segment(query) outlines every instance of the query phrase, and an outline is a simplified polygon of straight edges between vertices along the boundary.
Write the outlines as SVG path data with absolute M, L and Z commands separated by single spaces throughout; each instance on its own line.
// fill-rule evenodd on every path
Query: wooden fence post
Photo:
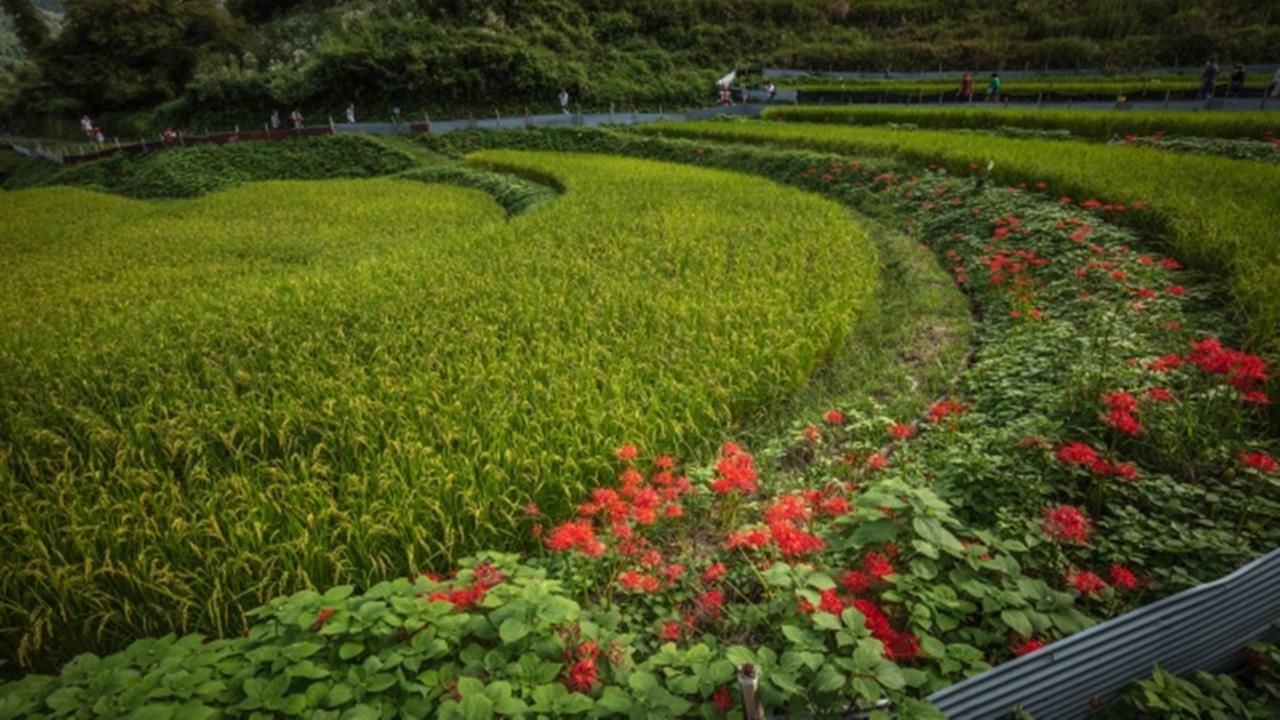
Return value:
M 745 663 L 738 668 L 737 677 L 740 685 L 743 707 L 743 712 L 746 720 L 764 720 L 764 712 L 758 694 L 759 676 L 754 666 L 749 663 Z

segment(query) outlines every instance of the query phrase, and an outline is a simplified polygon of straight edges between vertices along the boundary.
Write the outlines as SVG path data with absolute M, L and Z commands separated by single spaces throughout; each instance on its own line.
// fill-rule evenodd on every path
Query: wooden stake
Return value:
M 754 666 L 749 663 L 745 663 L 738 668 L 737 678 L 740 684 L 744 715 L 747 720 L 764 720 L 765 715 L 758 694 L 759 677 Z

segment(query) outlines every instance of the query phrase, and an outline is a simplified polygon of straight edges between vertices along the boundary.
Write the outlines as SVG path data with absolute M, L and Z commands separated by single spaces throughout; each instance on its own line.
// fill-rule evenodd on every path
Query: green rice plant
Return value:
M 625 440 L 697 456 L 758 409 L 786 398 L 839 351 L 878 279 L 875 248 L 839 205 L 756 178 L 630 159 L 488 151 L 475 160 L 557 180 L 563 197 L 508 220 L 494 201 L 474 191 L 399 180 L 260 183 L 182 202 L 147 203 L 67 187 L 0 194 L 6 225 L 0 245 L 0 444 L 0 631 L 4 657 L 37 668 L 87 649 L 119 648 L 127 639 L 174 630 L 237 634 L 245 610 L 295 588 L 372 582 L 445 564 L 474 549 L 526 544 L 518 520 L 531 500 L 555 516 L 566 516 L 587 487 L 613 477 L 609 451 Z
M 830 122 L 860 125 L 877 125 L 889 123 L 910 123 L 923 128 L 990 128 L 1000 126 L 1047 130 L 1067 130 L 1077 136 L 1099 140 L 1130 134 L 1145 135 L 1164 132 L 1186 136 L 1262 139 L 1280 132 L 1280 115 L 1261 111 L 1224 113 L 1194 112 L 1171 113 L 1154 111 L 1066 110 L 1053 109 L 1031 110 L 992 108 L 840 106 L 836 107 L 800 106 L 789 108 L 775 107 L 764 111 L 766 119 L 800 122 Z
M 936 163 L 955 172 L 971 172 L 992 162 L 992 175 L 1004 181 L 1046 182 L 1050 191 L 1078 199 L 1100 197 L 1123 204 L 1146 203 L 1146 210 L 1117 213 L 1122 219 L 1161 237 L 1180 258 L 1223 282 L 1242 317 L 1252 347 L 1274 360 L 1280 357 L 1280 254 L 1280 235 L 1274 228 L 1275 209 L 1280 206 L 1280 168 L 1226 158 L 1168 154 L 1148 148 L 1050 140 L 1029 140 L 952 134 L 935 131 L 911 131 L 801 123 L 733 123 L 699 122 L 644 126 L 640 132 L 710 140 L 774 144 L 839 152 L 903 157 L 924 163 Z

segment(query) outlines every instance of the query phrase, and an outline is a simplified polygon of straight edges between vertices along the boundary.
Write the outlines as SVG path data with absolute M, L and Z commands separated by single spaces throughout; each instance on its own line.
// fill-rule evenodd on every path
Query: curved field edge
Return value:
M 1195 268 L 1222 281 L 1244 321 L 1250 346 L 1274 360 L 1280 357 L 1280 269 L 1280 233 L 1274 232 L 1274 209 L 1280 206 L 1280 168 L 1221 158 L 1166 154 L 1147 148 L 1097 145 L 1066 141 L 1020 140 L 992 137 L 978 139 L 939 132 L 789 123 L 659 123 L 637 129 L 640 133 L 736 142 L 751 142 L 843 152 L 901 157 L 916 162 L 937 164 L 964 175 L 993 162 L 992 177 L 1008 182 L 1048 183 L 1049 191 L 1080 202 L 1093 197 L 1148 209 L 1117 214 L 1117 221 L 1135 226 L 1163 242 Z
M 777 509 L 793 490 L 853 479 L 861 485 L 849 522 L 814 527 L 830 543 L 837 568 L 890 538 L 898 573 L 874 591 L 906 607 L 868 638 L 871 616 L 853 609 L 828 613 L 828 592 L 843 603 L 849 579 L 793 563 L 775 563 L 762 574 L 733 553 L 727 581 L 702 577 L 701 595 L 673 595 L 676 604 L 697 602 L 689 640 L 657 641 L 666 607 L 669 595 L 629 602 L 621 589 L 607 592 L 621 603 L 592 609 L 561 582 L 595 596 L 618 575 L 572 554 L 550 556 L 553 580 L 509 557 L 485 556 L 466 562 L 457 577 L 394 581 L 354 597 L 349 587 L 282 598 L 263 609 L 247 641 L 159 638 L 102 662 L 90 657 L 55 681 L 34 676 L 12 690 L 13 703 L 74 702 L 91 676 L 153 667 L 157 655 L 179 664 L 215 656 L 231 680 L 205 689 L 190 705 L 234 703 L 233 711 L 315 704 L 327 711 L 477 713 L 712 714 L 740 661 L 758 665 L 767 707 L 799 711 L 873 703 L 887 693 L 906 716 L 927 716 L 927 710 L 906 696 L 983 669 L 987 658 L 1008 657 L 1006 641 L 1030 652 L 1031 633 L 1059 636 L 1090 622 L 1080 611 L 1105 615 L 1201 578 L 1235 557 L 1223 533 L 1237 535 L 1246 514 L 1278 512 L 1263 494 L 1250 504 L 1247 487 L 1265 477 L 1250 470 L 1184 485 L 1166 476 L 1160 464 L 1179 460 L 1151 456 L 1145 442 L 1121 441 L 1109 450 L 1141 458 L 1141 481 L 1110 488 L 1114 509 L 1100 516 L 1089 545 L 1047 542 L 1038 516 L 1042 499 L 1075 497 L 1088 475 L 1055 457 L 1050 440 L 1066 436 L 1095 443 L 1110 431 L 1093 416 L 1097 387 L 1148 381 L 1147 371 L 1123 362 L 1126 353 L 1156 354 L 1185 342 L 1151 321 L 1179 317 L 1193 334 L 1222 328 L 1201 290 L 1163 294 L 1144 308 L 1134 306 L 1126 289 L 1101 276 L 1086 280 L 1099 298 L 1080 297 L 1068 262 L 1027 276 L 1046 318 L 1027 317 L 1025 302 L 975 270 L 971 289 L 984 306 L 983 353 L 958 390 L 968 401 L 934 410 L 917 439 L 905 439 L 881 470 L 849 468 L 849 453 L 876 447 L 887 434 L 883 417 L 833 419 L 810 439 L 806 428 L 761 454 L 762 467 L 801 458 L 802 472 L 765 477 Z M 766 164 L 802 187 L 903 212 L 959 277 L 1010 230 L 1031 232 L 1031 247 L 1057 246 L 1068 259 L 1094 254 L 1067 234 L 1084 231 L 1109 259 L 1145 283 L 1184 279 L 1144 260 L 1134 236 L 1093 215 L 1025 199 L 1014 189 L 980 187 L 927 173 L 917 177 L 837 156 L 711 146 L 696 154 L 700 162 Z M 1063 592 L 1055 570 L 1062 553 L 1078 569 L 1120 560 L 1156 573 L 1155 584 L 1111 571 L 1112 590 Z M 959 481 L 980 492 L 965 512 L 1007 508 L 1031 511 L 1031 517 L 1001 515 L 998 533 L 957 524 L 952 508 L 921 484 L 955 493 Z M 1203 413 L 1205 400 L 1221 393 L 1191 371 L 1177 371 L 1167 382 Z M 900 622 L 920 633 L 916 661 L 877 659 Z M 629 152 L 693 152 L 690 142 L 620 139 Z M 745 611 L 722 597 L 746 583 L 769 590 Z M 710 644 L 700 632 L 721 617 L 735 645 Z M 1166 538 L 1173 516 L 1210 521 L 1193 531 Z M 1143 402 L 1142 422 L 1161 428 L 1161 406 Z M 393 677 L 343 675 L 358 660 Z M 112 708 L 129 698 L 111 689 L 91 696 Z M 1214 518 L 1200 518 L 1203 500 L 1223 491 Z M 714 509 L 689 501 L 699 520 L 719 525 Z M 1251 440 L 1238 426 L 1221 429 L 1232 445 Z M 1110 342 L 1113 354 L 1090 352 L 1093 339 Z M 1205 568 L 1205 555 L 1186 543 L 1223 553 Z M 169 676 L 163 671 L 146 676 L 147 692 Z M 1243 527 L 1251 536 L 1269 527 L 1253 518 Z M 981 626 L 956 622 L 979 607 Z M 273 667 L 280 689 L 256 678 Z M 823 611 L 797 611 L 796 602 L 822 606 Z M 627 453 L 621 466 L 647 466 Z M 700 484 L 713 477 L 696 469 L 691 474 Z M 583 588 L 583 573 L 604 572 Z M 564 136 L 547 136 L 546 144 L 565 144 Z M 1106 377 L 1088 378 L 1096 362 Z M 1197 462 L 1223 463 L 1214 453 Z
M 239 626 L 242 611 L 298 586 L 362 583 L 443 563 L 471 547 L 529 542 L 512 521 L 530 498 L 562 513 L 589 478 L 613 473 L 600 457 L 622 437 L 665 432 L 671 446 L 707 442 L 802 386 L 815 369 L 838 355 L 861 306 L 876 288 L 874 248 L 839 206 L 766 181 L 634 162 L 527 155 L 526 166 L 567 178 L 572 168 L 614 167 L 616 193 L 639 193 L 631 211 L 609 218 L 581 204 L 579 218 L 555 218 L 572 196 L 508 223 L 396 211 L 395 203 L 474 195 L 462 191 L 372 179 L 352 183 L 262 183 L 179 203 L 143 203 L 60 187 L 0 196 L 6 206 L 48 199 L 43 212 L 12 226 L 23 237 L 27 263 L 44 251 L 39 273 L 20 272 L 11 257 L 8 280 L 29 285 L 8 294 L 6 364 L 14 371 L 5 416 L 7 627 L 23 627 L 6 642 L 12 656 L 57 658 L 86 648 L 110 648 L 140 635 L 190 627 L 225 632 Z M 467 267 L 418 246 L 424 227 L 437 234 L 437 247 L 468 248 L 504 281 L 470 286 L 456 305 L 493 322 L 481 327 L 496 356 L 534 367 L 520 332 L 498 332 L 508 322 L 582 324 L 583 317 L 608 316 L 616 323 L 597 335 L 622 341 L 687 318 L 612 359 L 628 371 L 611 378 L 599 372 L 606 355 L 571 394 L 577 403 L 607 390 L 616 400 L 555 436 L 585 446 L 532 452 L 536 427 L 499 436 L 495 416 L 519 410 L 495 375 L 454 362 L 464 381 L 502 396 L 458 410 L 491 428 L 477 456 L 521 478 L 520 494 L 498 481 L 472 494 L 465 483 L 409 483 L 407 477 L 439 477 L 423 431 L 446 417 L 440 412 L 419 416 L 434 396 L 430 355 L 467 345 L 441 339 L 446 322 L 415 326 L 437 302 L 435 290 L 417 282 L 419 267 L 439 267 L 436 278 L 466 277 Z M 541 314 L 520 300 L 519 266 L 538 263 L 573 232 L 607 269 L 618 238 L 649 241 L 613 278 L 573 262 L 535 284 L 543 297 L 561 286 L 581 298 L 619 281 L 642 303 L 665 297 L 701 296 L 723 283 L 723 263 L 738 262 L 759 318 L 741 290 L 721 288 L 717 301 L 645 310 L 599 304 L 582 312 Z M 710 366 L 719 376 L 696 398 L 697 382 L 678 382 L 679 395 L 660 395 L 660 379 L 640 361 L 660 357 L 664 368 Z M 777 297 L 782 281 L 754 286 L 753 257 L 765 258 L 776 273 L 791 265 L 798 297 Z M 683 182 L 670 217 L 644 217 L 675 180 Z M 651 265 L 643 252 L 664 252 L 657 239 L 690 249 Z M 727 244 L 732 227 L 733 256 L 711 256 L 688 243 Z M 527 247 L 514 266 L 490 262 L 502 248 Z M 705 276 L 685 278 L 661 262 L 692 262 Z M 679 423 L 662 425 L 668 398 L 683 404 Z M 812 284 L 816 273 L 833 272 L 853 283 Z M 132 238 L 68 251 L 91 237 Z M 599 174 L 583 179 L 582 188 L 609 189 Z M 734 212 L 710 212 L 709 192 Z M 540 491 L 530 469 L 542 467 L 547 480 Z M 398 300 L 396 287 L 409 283 L 412 301 Z M 62 388 L 51 407 L 40 388 Z M 78 196 L 91 210 L 68 216 Z M 632 207 L 612 200 L 596 201 L 612 211 Z M 61 282 L 74 267 L 83 284 Z M 475 445 L 479 439 L 453 436 L 450 443 Z M 71 232 L 41 226 L 69 222 Z M 535 393 L 537 382 L 512 384 Z
M 908 122 L 928 129 L 951 128 L 977 129 L 998 126 L 1009 126 L 1043 130 L 1068 130 L 1074 135 L 1100 140 L 1131 134 L 1144 135 L 1160 132 L 1186 136 L 1232 138 L 1262 140 L 1280 133 L 1280 118 L 1274 112 L 1232 112 L 1228 113 L 1089 110 L 955 108 L 850 106 L 768 107 L 762 114 L 763 119 L 790 122 L 839 122 L 860 125 L 873 125 Z

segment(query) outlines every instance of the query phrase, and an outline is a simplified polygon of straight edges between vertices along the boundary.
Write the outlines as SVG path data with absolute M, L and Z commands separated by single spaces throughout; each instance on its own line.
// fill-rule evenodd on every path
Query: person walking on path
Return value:
M 766 83 L 765 89 L 767 93 L 767 103 L 772 104 L 776 97 L 776 85 L 771 81 Z
M 88 138 L 92 139 L 94 125 L 88 115 L 83 115 L 80 121 L 82 131 Z
M 346 108 L 345 112 L 346 120 L 348 124 L 355 124 L 356 120 L 355 115 L 354 103 L 349 102 Z
M 1002 82 L 998 74 L 999 73 L 992 73 L 990 82 L 986 92 L 988 101 L 998 101 L 1000 97 L 1002 88 Z
M 280 128 L 281 124 L 280 117 L 278 111 L 273 109 L 270 118 L 270 126 L 272 130 L 276 130 Z
M 291 112 L 289 117 L 295 130 L 299 130 L 303 128 L 303 115 L 296 109 Z
M 101 128 L 95 125 L 91 130 L 91 136 L 96 144 L 101 145 L 105 143 L 105 137 Z
M 1212 56 L 1206 63 L 1202 75 L 1202 85 L 1197 95 L 1197 100 L 1204 100 L 1214 97 L 1216 79 L 1220 71 L 1216 56 Z
M 570 114 L 570 97 L 566 89 L 562 87 L 559 92 L 557 97 L 559 105 L 563 114 Z
M 392 117 L 393 127 L 398 130 L 401 120 L 401 110 L 399 106 L 394 106 L 392 109 Z
M 973 74 L 970 72 L 965 72 L 962 78 L 959 90 L 956 95 L 962 102 L 968 102 L 972 101 L 973 91 Z

